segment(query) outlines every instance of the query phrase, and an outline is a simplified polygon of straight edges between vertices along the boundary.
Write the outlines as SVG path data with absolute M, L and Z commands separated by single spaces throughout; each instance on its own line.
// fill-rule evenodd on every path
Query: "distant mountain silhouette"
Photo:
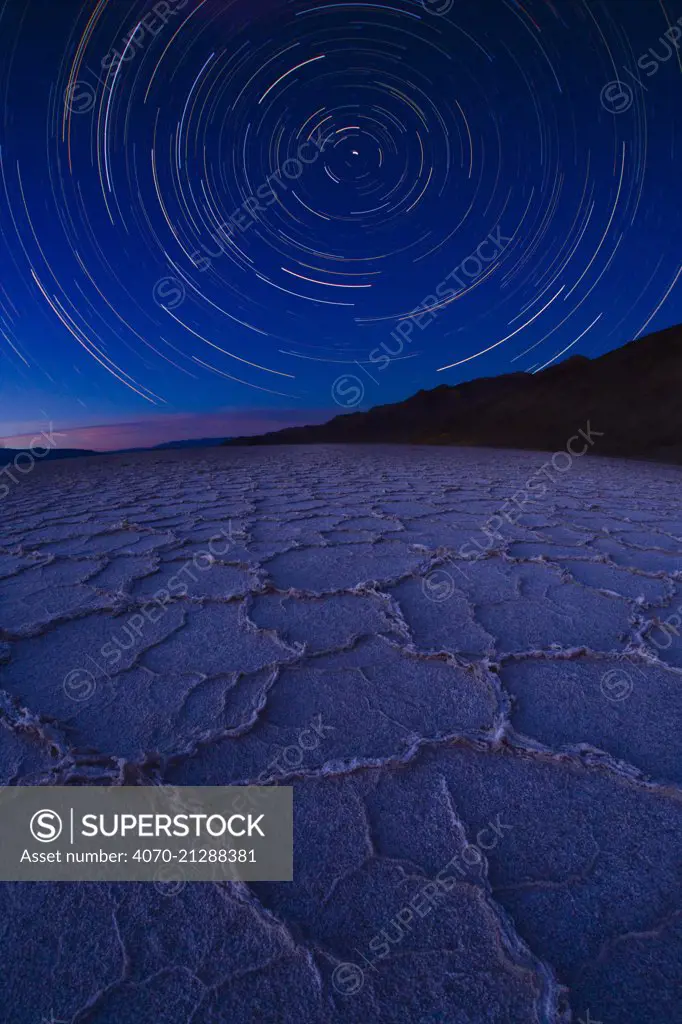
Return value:
M 101 452 L 84 449 L 62 449 L 56 448 L 50 449 L 46 455 L 36 459 L 37 462 L 50 461 L 86 456 L 99 456 L 123 454 L 131 454 L 148 451 L 179 450 L 206 447 L 217 447 L 226 443 L 226 437 L 166 442 L 152 447 L 138 447 Z M 26 453 L 29 449 L 0 448 L 0 466 L 9 465 L 18 455 Z
M 224 436 L 219 437 L 181 440 L 175 440 L 158 444 L 154 446 L 141 446 L 115 450 L 100 454 L 131 454 L 148 451 L 182 450 L 186 449 L 208 447 L 218 447 L 224 444 L 229 439 Z
M 37 448 L 41 455 L 36 458 L 36 462 L 41 462 L 72 458 L 100 454 L 90 450 L 50 448 L 46 455 L 38 443 Z M 16 457 L 20 455 L 25 455 L 30 449 L 20 449 L 4 448 L 0 447 L 0 466 L 8 465 L 13 462 Z M 22 469 L 26 469 L 27 464 L 24 462 L 20 462 Z
M 227 439 L 223 437 L 218 438 L 210 438 L 194 439 L 179 441 L 173 441 L 159 444 L 154 447 L 154 450 L 175 450 L 191 448 L 212 447 L 216 447 L 225 443 Z
M 682 325 L 649 335 L 595 359 L 577 355 L 534 375 L 521 372 L 418 392 L 402 402 L 338 416 L 323 425 L 289 428 L 255 437 L 234 438 L 224 443 L 231 445 L 254 445 L 340 443 L 424 443 L 556 451 L 563 449 L 570 438 L 587 424 L 604 435 L 595 441 L 593 453 L 682 462 Z

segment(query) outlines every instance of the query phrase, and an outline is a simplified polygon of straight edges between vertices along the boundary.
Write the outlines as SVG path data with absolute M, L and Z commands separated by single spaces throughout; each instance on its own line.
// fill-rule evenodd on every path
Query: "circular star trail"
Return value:
M 679 125 L 680 56 L 675 28 L 682 12 L 673 0 L 638 5 L 560 0 L 396 0 L 390 3 L 169 0 L 152 4 L 89 0 L 48 11 L 34 4 L 3 8 L 2 240 L 6 272 L 0 292 L 0 354 L 10 389 L 55 390 L 82 404 L 198 410 L 218 407 L 311 408 L 325 404 L 334 380 L 347 368 L 365 379 L 371 404 L 486 372 L 536 371 L 574 352 L 596 354 L 679 317 L 679 205 L 674 198 Z

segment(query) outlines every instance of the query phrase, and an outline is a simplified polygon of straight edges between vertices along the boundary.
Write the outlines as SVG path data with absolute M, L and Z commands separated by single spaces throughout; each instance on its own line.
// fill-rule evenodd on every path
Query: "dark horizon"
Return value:
M 332 406 L 328 409 L 292 410 L 288 416 L 283 412 L 281 421 L 267 410 L 252 410 L 249 415 L 234 416 L 229 410 L 194 416 L 183 414 L 151 416 L 146 420 L 61 428 L 52 425 L 64 439 L 61 447 L 78 448 L 101 453 L 123 451 L 130 449 L 153 449 L 165 444 L 204 440 L 208 442 L 243 437 L 256 437 L 294 427 L 312 427 L 324 424 L 338 416 L 355 412 L 363 412 L 414 397 L 417 391 L 411 391 L 391 402 L 371 404 L 366 401 L 347 409 Z M 0 438 L 0 447 L 17 450 L 27 446 L 34 437 L 50 424 L 38 424 L 33 430 L 22 434 Z M 645 341 L 649 337 L 682 328 L 682 324 L 671 324 L 651 332 L 637 340 Z M 585 358 L 600 358 L 572 352 L 551 365 L 558 367 L 579 355 Z M 189 433 L 179 434 L 176 428 L 183 423 L 193 423 Z M 616 352 L 634 343 L 628 339 L 607 352 Z M 101 446 L 94 442 L 103 434 L 112 438 L 108 444 Z M 490 378 L 470 376 L 457 383 L 467 383 Z M 227 429 L 206 433 L 206 427 L 213 424 L 217 429 L 223 423 Z M 434 386 L 458 386 L 445 381 Z M 124 441 L 128 437 L 131 443 L 114 443 L 114 438 Z M 508 375 L 502 371 L 489 377 L 493 378 Z M 149 443 L 143 443 L 143 439 L 150 436 L 156 438 Z M 240 428 L 238 423 L 247 424 L 247 429 Z M 506 372 L 528 372 L 511 370 Z

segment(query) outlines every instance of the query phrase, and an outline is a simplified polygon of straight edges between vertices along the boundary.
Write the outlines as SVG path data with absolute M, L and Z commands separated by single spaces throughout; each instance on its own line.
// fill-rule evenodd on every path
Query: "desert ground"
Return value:
M 14 1024 L 467 1024 L 515 1022 L 633 1024 L 682 1021 L 682 468 L 636 462 L 524 452 L 400 446 L 328 446 L 147 453 L 44 463 L 18 479 L 0 505 L 0 770 L 3 785 L 204 785 L 276 783 L 294 786 L 294 879 L 293 883 L 0 884 L 0 1018 Z

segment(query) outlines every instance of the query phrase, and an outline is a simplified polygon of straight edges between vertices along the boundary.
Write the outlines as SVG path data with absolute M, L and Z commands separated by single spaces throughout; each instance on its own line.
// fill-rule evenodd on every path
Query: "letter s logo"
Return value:
M 30 829 L 31 833 L 36 840 L 42 842 L 51 842 L 57 839 L 61 833 L 63 825 L 60 817 L 55 811 L 48 809 L 43 809 L 36 812 L 32 817 L 30 823 Z
M 356 407 L 363 401 L 365 392 L 364 385 L 362 381 L 356 376 L 350 374 L 346 374 L 337 378 L 332 385 L 332 397 L 337 404 L 343 408 L 352 408 Z

